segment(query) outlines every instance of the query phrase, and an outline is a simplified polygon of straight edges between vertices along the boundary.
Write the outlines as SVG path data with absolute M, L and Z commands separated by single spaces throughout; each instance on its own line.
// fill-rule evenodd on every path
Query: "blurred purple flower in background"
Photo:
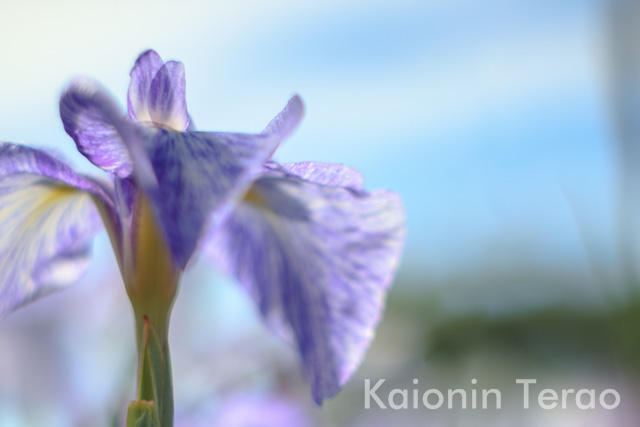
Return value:
M 259 134 L 196 132 L 186 108 L 184 66 L 176 61 L 165 62 L 152 50 L 141 54 L 131 72 L 127 117 L 108 92 L 92 80 L 74 80 L 60 98 L 60 113 L 65 128 L 85 157 L 112 176 L 110 180 L 80 176 L 53 154 L 19 145 L 0 144 L 0 231 L 4 237 L 0 245 L 0 318 L 26 303 L 75 281 L 87 267 L 90 239 L 104 227 L 108 231 L 138 323 L 149 316 L 157 329 L 168 328 L 168 315 L 183 271 L 196 252 L 203 251 L 247 288 L 268 323 L 294 343 L 301 355 L 316 403 L 336 394 L 356 369 L 372 339 L 404 242 L 404 215 L 399 197 L 387 191 L 365 192 L 360 174 L 346 166 L 317 163 L 277 164 L 270 158 L 277 147 L 298 125 L 305 111 L 301 99 L 295 95 L 280 114 Z
M 201 427 L 215 425 L 230 427 L 312 427 L 312 418 L 292 400 L 281 397 L 272 397 L 245 395 L 233 395 L 225 399 L 217 410 L 211 410 L 178 419 L 176 423 L 177 427 Z

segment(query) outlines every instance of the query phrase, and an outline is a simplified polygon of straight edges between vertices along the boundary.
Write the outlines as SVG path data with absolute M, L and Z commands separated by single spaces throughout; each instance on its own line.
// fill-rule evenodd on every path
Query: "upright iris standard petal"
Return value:
M 0 144 L 0 245 L 0 319 L 31 300 L 76 281 L 88 266 L 90 238 L 102 228 L 102 220 L 89 194 L 102 198 L 108 197 L 98 186 L 76 174 L 66 165 L 44 152 L 12 144 Z
M 164 63 L 161 57 L 154 50 L 148 50 L 139 56 L 131 72 L 131 78 L 128 95 L 128 107 L 129 117 L 135 121 L 157 125 L 180 131 L 186 130 L 189 126 L 190 121 L 186 105 L 186 87 L 184 66 L 181 62 L 171 61 Z
M 94 164 L 104 170 L 115 174 L 120 177 L 125 177 L 132 173 L 132 166 L 127 148 L 114 124 L 112 119 L 100 105 L 104 103 L 104 95 L 94 83 L 88 80 L 77 80 L 64 92 L 60 100 L 60 114 L 65 130 L 75 141 L 79 151 Z
M 373 337 L 384 303 L 384 297 L 398 262 L 404 240 L 404 216 L 400 200 L 394 193 L 382 192 L 367 193 L 351 188 L 320 184 L 294 176 L 272 171 L 267 173 L 256 181 L 244 200 L 213 235 L 207 246 L 213 256 L 249 290 L 267 321 L 278 327 L 288 329 L 294 338 L 303 360 L 306 372 L 311 382 L 313 396 L 317 403 L 336 394 L 356 369 Z M 283 169 L 298 172 L 300 176 L 318 176 L 312 170 L 317 164 L 284 165 Z M 321 182 L 339 182 L 344 179 L 324 174 Z
M 186 105 L 186 89 L 184 65 L 180 62 L 172 61 L 168 61 L 159 70 L 151 83 L 149 95 L 149 111 L 151 119 L 154 124 L 161 125 L 180 131 L 186 130 L 189 124 L 189 118 Z
M 128 93 L 128 100 L 127 104 L 129 116 L 133 121 L 148 122 L 152 122 L 149 110 L 149 96 L 151 83 L 158 72 L 164 63 L 159 54 L 152 50 L 147 50 L 138 57 L 130 74 L 131 78 Z

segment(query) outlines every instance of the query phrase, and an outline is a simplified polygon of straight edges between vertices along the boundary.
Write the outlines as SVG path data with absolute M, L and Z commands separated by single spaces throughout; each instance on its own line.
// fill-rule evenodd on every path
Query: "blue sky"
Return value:
M 300 130 L 276 154 L 281 161 L 313 160 L 345 163 L 363 171 L 368 188 L 388 188 L 401 193 L 406 204 L 409 231 L 405 267 L 438 278 L 483 261 L 481 255 L 503 240 L 520 239 L 525 250 L 550 261 L 585 263 L 573 210 L 582 211 L 596 238 L 607 238 L 614 174 L 607 101 L 603 3 L 595 1 L 430 1 L 226 2 L 135 2 L 91 3 L 69 1 L 37 5 L 15 2 L 1 6 L 0 22 L 3 44 L 0 59 L 0 127 L 3 139 L 60 149 L 84 172 L 94 168 L 76 152 L 58 120 L 57 99 L 64 85 L 77 74 L 94 77 L 110 88 L 124 104 L 129 70 L 138 53 L 151 46 L 168 59 L 179 59 L 186 64 L 188 106 L 200 130 L 259 131 L 294 92 L 303 95 L 308 114 Z

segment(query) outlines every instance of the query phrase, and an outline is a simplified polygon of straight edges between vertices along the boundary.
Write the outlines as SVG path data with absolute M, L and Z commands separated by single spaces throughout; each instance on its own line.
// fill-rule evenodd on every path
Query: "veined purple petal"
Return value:
M 115 112 L 107 110 L 113 103 L 107 93 L 96 84 L 88 80 L 82 79 L 73 82 L 63 94 L 60 100 L 60 114 L 65 130 L 73 139 L 76 143 L 78 150 L 94 164 L 104 170 L 115 174 L 120 177 L 125 177 L 131 174 L 132 166 L 128 150 L 117 129 L 112 116 Z
M 90 238 L 102 228 L 102 221 L 90 194 L 91 193 L 103 200 L 109 196 L 96 184 L 74 173 L 69 167 L 46 153 L 26 147 L 10 144 L 0 144 L 0 245 L 0 319 L 17 308 L 41 296 L 74 282 L 85 271 L 89 261 Z M 105 204 L 110 204 L 111 200 L 105 200 Z
M 206 247 L 223 268 L 232 274 L 248 289 L 267 321 L 279 329 L 289 329 L 301 354 L 315 401 L 319 403 L 336 394 L 356 369 L 372 339 L 383 308 L 385 295 L 397 266 L 404 241 L 404 215 L 399 197 L 392 193 L 383 191 L 368 193 L 348 188 L 319 184 L 276 172 L 268 172 L 255 182 L 244 200 L 213 235 Z M 299 166 L 297 171 L 303 176 L 313 175 Z M 340 180 L 322 176 L 322 181 L 335 182 Z
M 260 134 L 189 132 L 175 132 L 160 128 L 152 140 L 144 141 L 144 150 L 131 150 L 135 166 L 136 180 L 151 200 L 177 264 L 184 268 L 201 239 L 210 227 L 216 227 L 230 210 L 231 205 L 243 196 L 251 181 L 284 138 L 294 130 L 302 118 L 304 109 L 299 98 L 295 96 L 278 116 L 280 126 Z
M 151 83 L 158 72 L 164 63 L 159 54 L 152 50 L 147 50 L 138 57 L 130 74 L 131 78 L 128 93 L 128 100 L 127 104 L 129 117 L 134 121 L 147 122 L 151 122 L 151 117 L 149 111 L 149 96 Z
M 130 118 L 135 121 L 152 123 L 180 131 L 186 130 L 189 126 L 189 118 L 186 105 L 186 88 L 184 67 L 181 62 L 171 61 L 164 63 L 161 57 L 154 50 L 148 50 L 139 56 L 131 72 L 131 78 L 128 95 L 128 110 Z
M 149 160 L 158 186 L 149 185 L 153 180 L 140 179 L 144 191 L 150 198 L 176 261 L 180 267 L 184 268 L 207 226 L 214 224 L 227 209 L 226 205 L 243 196 L 253 176 L 279 143 L 278 139 L 263 135 L 253 135 L 195 132 L 175 132 L 160 129 L 147 148 Z
M 290 163 L 286 164 L 268 163 L 267 168 L 271 170 L 277 171 L 296 176 L 302 179 L 319 184 L 333 186 L 347 187 L 358 190 L 362 189 L 363 183 L 363 178 L 359 171 L 345 165 L 315 162 L 301 162 L 299 163 Z
M 288 102 L 284 108 L 267 126 L 262 133 L 265 134 L 278 135 L 284 139 L 295 130 L 301 121 L 305 113 L 304 103 L 303 102 L 299 95 L 294 95 Z
M 187 112 L 186 99 L 186 89 L 184 65 L 180 62 L 172 61 L 168 61 L 158 71 L 151 83 L 149 93 L 149 113 L 152 122 L 158 125 L 163 125 L 175 130 L 182 131 L 186 130 L 189 124 L 189 117 Z
M 121 179 L 114 179 L 115 195 L 115 203 L 118 213 L 118 218 L 128 219 L 134 214 L 137 189 L 133 177 L 129 178 Z
M 108 205 L 112 205 L 112 199 L 107 192 L 92 180 L 79 175 L 73 171 L 70 167 L 50 154 L 40 150 L 17 144 L 0 142 L 0 179 L 16 174 L 31 174 L 52 179 L 62 184 L 89 192 L 99 197 Z

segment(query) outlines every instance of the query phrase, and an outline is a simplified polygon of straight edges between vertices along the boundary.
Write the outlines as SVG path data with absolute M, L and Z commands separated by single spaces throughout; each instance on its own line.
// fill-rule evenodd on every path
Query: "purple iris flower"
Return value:
M 170 308 L 180 276 L 196 253 L 203 252 L 246 287 L 268 323 L 297 346 L 316 402 L 335 395 L 355 371 L 373 337 L 404 243 L 404 216 L 399 196 L 387 191 L 365 192 L 359 172 L 341 165 L 317 163 L 276 164 L 271 157 L 278 146 L 297 127 L 305 112 L 301 99 L 295 95 L 261 134 L 196 132 L 186 107 L 184 66 L 179 61 L 164 62 L 152 49 L 141 54 L 132 68 L 126 114 L 106 90 L 93 81 L 83 79 L 72 82 L 60 98 L 60 112 L 64 127 L 84 156 L 111 176 L 110 180 L 79 175 L 57 157 L 44 151 L 7 143 L 0 144 L 0 304 L 0 318 L 38 297 L 74 282 L 87 267 L 91 237 L 107 228 L 130 299 L 139 301 L 145 316 L 153 316 L 154 303 Z

